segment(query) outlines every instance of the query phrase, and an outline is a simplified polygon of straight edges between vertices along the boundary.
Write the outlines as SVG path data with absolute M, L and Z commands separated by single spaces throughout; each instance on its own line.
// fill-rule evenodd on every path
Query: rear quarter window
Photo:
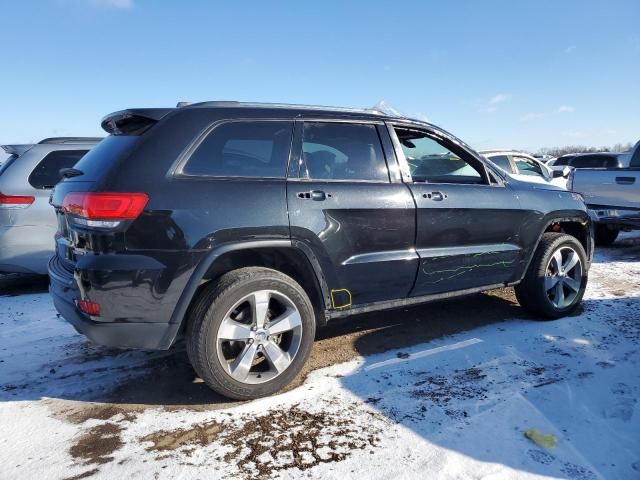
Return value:
M 197 146 L 179 172 L 184 175 L 191 176 L 239 177 L 251 177 L 284 178 L 286 173 L 290 149 L 293 126 L 293 122 L 287 121 L 257 121 L 234 121 L 220 124 L 213 128 Z
M 54 187 L 61 179 L 60 170 L 64 168 L 71 168 L 86 154 L 88 150 L 62 150 L 49 153 L 40 161 L 30 175 L 28 180 L 31 186 L 37 189 L 49 189 Z

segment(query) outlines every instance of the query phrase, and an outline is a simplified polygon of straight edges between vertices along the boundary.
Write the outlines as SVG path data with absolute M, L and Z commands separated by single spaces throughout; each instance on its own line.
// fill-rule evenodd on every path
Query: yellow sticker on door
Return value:
M 331 289 L 331 296 L 332 308 L 336 309 L 340 309 L 348 307 L 352 305 L 352 299 L 351 292 L 345 288 L 340 289 Z

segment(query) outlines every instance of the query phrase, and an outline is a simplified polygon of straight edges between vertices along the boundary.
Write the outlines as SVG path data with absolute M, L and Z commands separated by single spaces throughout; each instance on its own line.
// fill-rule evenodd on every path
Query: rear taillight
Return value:
M 119 225 L 121 221 L 136 219 L 142 212 L 148 202 L 148 196 L 143 193 L 123 193 L 115 192 L 111 193 L 103 192 L 88 193 L 84 192 L 73 192 L 68 194 L 63 198 L 62 208 L 64 212 L 72 215 L 73 221 L 84 226 L 106 228 L 113 228 Z
M 88 315 L 93 316 L 100 316 L 101 308 L 99 303 L 88 300 L 79 299 L 76 300 L 76 304 L 81 311 Z
M 0 208 L 25 208 L 32 204 L 35 200 L 34 196 L 8 195 L 4 194 L 0 192 Z

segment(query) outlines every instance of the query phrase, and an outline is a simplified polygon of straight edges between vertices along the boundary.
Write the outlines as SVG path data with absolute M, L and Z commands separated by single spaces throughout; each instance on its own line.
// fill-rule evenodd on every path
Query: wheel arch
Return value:
M 249 266 L 271 268 L 279 271 L 291 277 L 301 285 L 310 298 L 316 314 L 316 319 L 319 325 L 326 323 L 324 312 L 330 304 L 328 287 L 316 258 L 297 242 L 286 240 L 258 240 L 224 244 L 216 247 L 210 251 L 194 270 L 177 303 L 170 320 L 172 327 L 170 343 L 185 329 L 189 310 L 201 289 L 211 281 L 232 270 Z
M 589 268 L 593 254 L 594 244 L 594 239 L 593 222 L 589 216 L 585 211 L 584 215 L 554 215 L 547 218 L 542 224 L 543 226 L 539 233 L 535 244 L 528 255 L 518 282 L 522 280 L 526 274 L 538 248 L 543 234 L 549 232 L 556 232 L 565 233 L 574 237 L 579 241 L 584 248 L 587 255 L 587 268 Z

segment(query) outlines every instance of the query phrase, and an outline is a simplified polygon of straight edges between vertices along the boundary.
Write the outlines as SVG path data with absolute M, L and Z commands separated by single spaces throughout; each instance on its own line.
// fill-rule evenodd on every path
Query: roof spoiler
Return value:
M 150 108 L 146 109 L 130 109 L 114 112 L 104 117 L 101 122 L 101 127 L 108 133 L 114 135 L 141 135 L 165 116 L 174 110 L 173 108 Z
M 46 138 L 37 143 L 39 144 L 79 144 L 98 143 L 103 140 L 103 137 L 49 137 L 51 138 Z
M 19 156 L 23 154 L 35 145 L 31 144 L 22 144 L 20 145 L 3 145 L 1 146 L 2 148 L 7 154 L 12 155 L 17 155 Z

